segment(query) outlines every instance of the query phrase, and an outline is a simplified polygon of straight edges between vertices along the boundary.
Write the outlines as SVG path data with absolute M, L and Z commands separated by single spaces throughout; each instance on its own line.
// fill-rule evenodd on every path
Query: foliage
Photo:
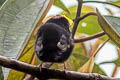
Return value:
M 7 0 L 0 0 L 0 7 L 5 1 Z
M 36 1 L 30 0 L 7 0 L 5 4 L 1 7 L 0 12 L 0 34 L 1 32 L 0 39 L 0 43 L 2 43 L 5 45 L 0 45 L 0 55 L 7 56 L 18 59 L 19 60 L 28 63 L 37 65 L 41 63 L 38 59 L 34 59 L 34 53 L 33 46 L 34 44 L 36 31 L 42 22 L 42 20 L 44 17 L 46 13 L 44 15 L 43 12 L 51 6 L 47 7 L 46 7 L 48 4 L 47 0 L 45 5 L 45 1 L 41 0 L 36 0 Z M 80 72 L 89 72 L 87 73 L 93 72 L 105 75 L 107 75 L 100 67 L 99 65 L 95 63 L 95 59 L 92 58 L 97 58 L 95 53 L 95 56 L 94 54 L 95 52 L 104 41 L 105 40 L 109 37 L 116 45 L 120 47 L 120 43 L 119 39 L 120 35 L 120 28 L 119 22 L 120 24 L 120 18 L 114 16 L 114 11 L 108 8 L 104 7 L 104 9 L 112 16 L 106 15 L 108 16 L 104 16 L 99 12 L 99 8 L 97 11 L 98 17 L 94 15 L 89 16 L 80 21 L 75 37 L 76 38 L 82 38 L 87 37 L 90 35 L 95 34 L 104 30 L 107 36 L 103 36 L 102 38 L 97 38 L 94 40 L 90 40 L 86 42 L 83 42 L 75 44 L 75 49 L 74 47 L 73 53 L 69 60 L 65 63 L 67 67 L 68 70 L 72 70 Z M 64 11 L 59 14 L 65 15 L 70 18 L 74 20 L 76 15 L 77 9 L 77 5 L 72 6 L 68 8 L 67 8 L 61 0 L 54 0 L 54 5 L 62 9 Z M 9 73 L 8 78 L 5 79 L 12 80 L 22 80 L 26 75 L 25 73 L 16 71 L 12 69 Z M 87 5 L 83 5 L 82 7 L 81 16 L 83 16 L 88 13 L 92 12 L 96 13 L 96 11 L 95 7 L 92 7 Z M 107 0 L 109 1 L 103 3 L 103 4 L 110 3 L 112 4 L 107 4 L 113 6 L 115 5 L 120 6 L 120 1 L 111 1 Z M 50 68 L 57 69 L 63 69 L 64 65 L 62 64 L 52 64 L 54 65 Z M 115 64 L 120 67 L 120 58 L 118 57 L 119 58 L 111 62 Z M 0 5 L 2 5 L 3 4 L 5 0 L 0 0 Z M 0 73 L 0 79 L 1 80 L 3 80 L 3 77 Z M 2 73 L 2 69 L 0 66 L 0 72 L 1 74 Z M 40 2 L 42 3 L 37 3 L 37 1 L 42 1 Z M 42 5 L 42 6 L 39 5 L 43 4 Z M 120 9 L 117 10 L 120 11 Z
M 3 6 L 1 7 L 0 12 L 0 34 L 1 32 L 0 39 L 0 44 L 1 42 L 0 49 L 0 55 L 6 56 L 10 58 L 13 58 L 18 59 L 23 51 L 28 42 L 31 37 L 31 35 L 33 32 L 39 20 L 41 21 L 44 17 L 47 12 L 46 7 L 47 9 L 47 4 L 52 1 L 45 0 L 47 1 L 39 0 L 34 0 L 36 1 L 30 0 L 7 0 Z M 27 55 L 28 57 L 23 56 L 22 61 L 30 63 L 30 62 L 32 58 L 33 53 L 33 48 L 31 48 L 32 50 L 30 50 L 32 53 L 28 52 L 30 54 L 24 54 Z M 5 69 L 4 74 L 5 79 L 6 79 L 9 73 L 9 70 L 7 69 Z M 10 74 L 13 74 L 13 72 L 11 73 L 10 71 Z M 26 47 L 27 49 L 30 45 L 27 47 Z M 34 44 L 34 42 L 31 43 Z M 19 79 L 17 78 L 16 78 L 17 80 Z M 15 72 L 14 74 L 16 74 Z M 20 59 L 21 61 L 21 58 Z
M 120 48 L 120 40 L 119 42 L 120 39 L 119 38 L 120 34 L 119 29 L 120 31 L 119 27 L 120 19 L 119 17 L 107 16 L 101 16 L 99 12 L 98 13 L 99 22 L 101 26 L 106 33 L 111 39 L 111 41 L 112 39 L 114 43 L 116 43 Z

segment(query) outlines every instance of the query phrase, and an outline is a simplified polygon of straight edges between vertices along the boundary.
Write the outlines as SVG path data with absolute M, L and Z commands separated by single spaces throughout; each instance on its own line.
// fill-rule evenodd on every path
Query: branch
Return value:
M 99 1 L 83 1 L 83 3 L 99 3 L 111 5 L 116 7 L 120 8 L 120 6 L 118 5 L 113 4 L 111 3 Z
M 42 66 L 42 68 L 49 68 L 54 64 L 52 63 L 43 63 Z M 31 75 L 27 76 L 22 80 L 34 80 L 35 76 Z M 38 67 L 39 67 L 39 66 L 38 65 Z
M 115 65 L 112 75 L 112 77 L 115 77 L 117 73 L 119 67 L 116 65 Z
M 5 67 L 8 68 L 14 69 L 19 71 L 27 73 L 35 76 L 39 79 L 42 79 L 43 80 L 44 78 L 47 79 L 45 78 L 50 79 L 58 79 L 73 80 L 120 80 L 120 78 L 112 78 L 98 74 L 94 73 L 83 73 L 71 71 L 67 71 L 65 72 L 61 70 L 57 70 L 49 69 L 42 68 L 42 71 L 40 72 L 39 68 L 35 66 L 22 62 L 12 59 L 2 56 L 0 56 L 0 65 Z
M 104 33 L 106 32 L 101 32 L 96 34 L 95 34 L 88 37 L 83 38 L 79 39 L 74 39 L 74 42 L 77 43 L 86 41 L 100 37 L 106 34 Z
M 87 17 L 92 15 L 97 16 L 97 13 L 93 12 L 90 12 L 86 14 L 81 17 L 76 18 L 79 20 L 79 21 L 85 19 Z
M 74 21 L 74 25 L 72 31 L 72 38 L 74 38 L 75 33 L 77 29 L 78 23 L 79 25 L 79 20 L 76 18 L 80 17 L 81 13 L 82 6 L 83 0 L 78 0 L 78 5 L 76 17 Z

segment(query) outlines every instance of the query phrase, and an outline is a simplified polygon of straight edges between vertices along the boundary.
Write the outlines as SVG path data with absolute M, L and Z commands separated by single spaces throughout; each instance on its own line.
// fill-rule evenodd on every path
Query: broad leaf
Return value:
M 94 57 L 92 57 L 81 67 L 80 68 L 78 71 L 78 72 L 91 73 L 93 70 L 94 64 L 95 62 Z
M 97 11 L 98 15 L 98 19 L 99 23 L 100 24 L 102 28 L 105 32 L 115 44 L 119 47 L 120 47 L 120 17 L 108 16 L 102 16 L 98 10 Z
M 5 1 L 7 0 L 0 0 L 0 7 Z
M 94 68 L 93 69 L 93 73 L 97 73 L 105 75 L 107 74 L 98 66 L 100 65 L 95 64 Z
M 114 3 L 112 4 L 119 5 L 120 7 L 120 1 L 111 2 Z
M 0 10 L 0 35 L 1 33 L 0 38 L 0 55 L 1 55 L 12 58 L 18 58 L 21 53 L 23 50 L 29 39 L 31 34 L 40 18 L 43 19 L 45 15 L 46 14 L 42 15 L 44 13 L 45 13 L 47 7 L 50 1 L 54 1 L 52 0 L 7 0 L 5 4 L 4 4 Z M 5 75 L 9 74 L 8 73 L 8 69 L 7 72 L 5 69 Z M 6 75 L 5 78 L 7 78 Z

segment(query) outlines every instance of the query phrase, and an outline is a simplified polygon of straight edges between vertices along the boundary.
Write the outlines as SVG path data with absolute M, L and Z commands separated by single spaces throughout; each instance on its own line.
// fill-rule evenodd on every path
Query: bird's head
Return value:
M 61 26 L 61 27 L 68 28 L 72 25 L 73 21 L 69 18 L 64 15 L 59 15 L 55 16 L 51 18 L 47 21 L 47 23 L 51 22 L 57 24 Z

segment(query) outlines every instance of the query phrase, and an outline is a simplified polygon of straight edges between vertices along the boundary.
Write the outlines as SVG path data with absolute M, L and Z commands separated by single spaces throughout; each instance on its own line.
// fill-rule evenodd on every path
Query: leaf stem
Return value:
M 111 5 L 116 7 L 120 8 L 120 6 L 118 5 L 113 4 L 108 2 L 96 1 L 83 1 L 83 3 L 99 3 Z

